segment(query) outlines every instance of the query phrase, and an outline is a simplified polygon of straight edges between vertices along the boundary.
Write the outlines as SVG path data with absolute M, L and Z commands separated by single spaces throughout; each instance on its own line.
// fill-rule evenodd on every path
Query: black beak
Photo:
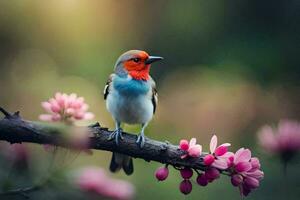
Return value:
M 163 59 L 163 57 L 153 56 L 149 56 L 149 57 L 145 62 L 145 64 L 151 64 L 152 63 Z

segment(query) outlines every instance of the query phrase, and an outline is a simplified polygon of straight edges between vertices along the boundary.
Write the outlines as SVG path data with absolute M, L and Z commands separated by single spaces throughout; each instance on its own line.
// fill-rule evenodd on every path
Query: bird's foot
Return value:
M 108 139 L 109 141 L 115 139 L 116 146 L 117 145 L 119 145 L 119 139 L 123 140 L 124 138 L 122 134 L 122 131 L 124 131 L 120 128 L 117 129 L 110 134 Z
M 137 138 L 136 143 L 140 146 L 138 147 L 143 148 L 145 143 L 145 138 L 146 138 L 143 133 L 142 133 L 138 135 Z

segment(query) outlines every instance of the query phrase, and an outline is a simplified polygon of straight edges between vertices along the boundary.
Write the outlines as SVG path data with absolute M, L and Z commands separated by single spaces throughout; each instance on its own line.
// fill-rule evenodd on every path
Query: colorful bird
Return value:
M 154 56 L 150 56 L 145 51 L 137 50 L 130 50 L 121 55 L 115 64 L 114 73 L 110 75 L 108 80 L 104 89 L 104 98 L 106 101 L 107 110 L 111 113 L 115 123 L 115 129 L 111 134 L 109 138 L 110 140 L 114 139 L 116 144 L 119 145 L 119 141 L 123 139 L 121 125 L 121 123 L 134 124 L 140 124 L 142 128 L 140 133 L 137 138 L 136 143 L 142 148 L 143 148 L 145 141 L 144 131 L 149 122 L 152 118 L 155 112 L 157 104 L 157 93 L 154 81 L 149 74 L 151 63 L 164 59 L 162 57 Z M 113 153 L 110 168 L 111 172 L 115 172 L 123 168 L 124 172 L 129 175 L 133 173 L 133 167 L 132 158 L 128 156 L 116 153 Z

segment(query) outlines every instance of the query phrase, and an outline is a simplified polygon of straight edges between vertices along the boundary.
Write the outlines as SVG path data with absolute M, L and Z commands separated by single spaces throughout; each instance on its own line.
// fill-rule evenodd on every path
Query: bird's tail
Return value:
M 110 171 L 113 172 L 118 172 L 122 167 L 124 171 L 127 175 L 131 175 L 133 172 L 134 171 L 132 158 L 129 156 L 113 152 L 111 161 L 110 166 Z

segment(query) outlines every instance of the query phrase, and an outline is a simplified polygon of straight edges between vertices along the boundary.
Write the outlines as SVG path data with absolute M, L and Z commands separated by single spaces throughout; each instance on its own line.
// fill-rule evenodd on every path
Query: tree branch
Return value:
M 92 134 L 90 138 L 90 149 L 102 150 L 121 153 L 137 158 L 143 159 L 147 161 L 154 161 L 175 166 L 176 167 L 187 167 L 202 170 L 206 169 L 203 163 L 203 158 L 205 153 L 198 158 L 189 158 L 183 159 L 179 158 L 185 153 L 176 146 L 169 143 L 150 139 L 146 139 L 144 147 L 141 150 L 135 142 L 137 136 L 129 133 L 123 133 L 124 138 L 117 147 L 114 141 L 115 140 L 109 141 L 108 138 L 111 132 L 106 128 L 101 127 L 99 123 L 96 124 L 89 126 L 88 129 Z M 66 127 L 59 125 L 48 124 L 24 120 L 20 117 L 19 112 L 12 114 L 0 107 L 0 111 L 4 114 L 4 118 L 0 120 L 0 139 L 12 143 L 19 143 L 26 142 L 40 144 L 51 144 L 64 147 L 71 147 L 71 144 L 66 139 L 62 137 Z

